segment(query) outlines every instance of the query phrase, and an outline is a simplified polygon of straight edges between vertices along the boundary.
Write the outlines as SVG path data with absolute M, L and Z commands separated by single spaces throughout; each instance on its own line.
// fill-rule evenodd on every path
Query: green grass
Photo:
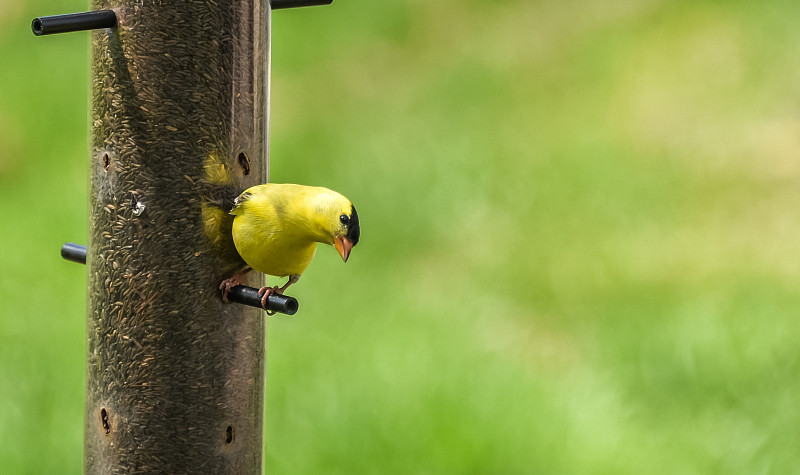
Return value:
M 799 232 L 800 132 L 797 63 L 800 43 L 795 2 L 633 1 L 502 1 L 376 2 L 339 0 L 333 5 L 273 14 L 272 181 L 327 185 L 348 195 L 357 205 L 364 233 L 347 266 L 325 248 L 293 292 L 303 304 L 297 317 L 273 317 L 269 322 L 266 440 L 267 470 L 272 473 L 492 473 L 602 474 L 793 473 L 798 465 L 800 306 Z M 35 39 L 28 29 L 32 16 L 86 9 L 75 2 L 39 2 L 34 5 L 0 6 L 0 242 L 0 464 L 7 473 L 80 473 L 84 356 L 84 269 L 59 259 L 58 248 L 65 241 L 86 242 L 87 37 L 81 34 Z

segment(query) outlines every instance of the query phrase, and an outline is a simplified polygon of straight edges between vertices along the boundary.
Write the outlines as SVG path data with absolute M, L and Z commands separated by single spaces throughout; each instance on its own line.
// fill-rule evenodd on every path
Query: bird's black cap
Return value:
M 351 205 L 352 209 L 350 220 L 348 227 L 348 232 L 346 237 L 352 242 L 354 247 L 358 243 L 360 236 L 360 228 L 358 216 L 355 207 Z

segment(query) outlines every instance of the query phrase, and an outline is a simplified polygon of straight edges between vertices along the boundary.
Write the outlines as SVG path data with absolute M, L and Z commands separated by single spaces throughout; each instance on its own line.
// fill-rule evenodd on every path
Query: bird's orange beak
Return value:
M 346 237 L 342 236 L 335 238 L 334 246 L 341 256 L 344 262 L 347 262 L 349 256 L 352 249 L 354 245 L 352 241 Z

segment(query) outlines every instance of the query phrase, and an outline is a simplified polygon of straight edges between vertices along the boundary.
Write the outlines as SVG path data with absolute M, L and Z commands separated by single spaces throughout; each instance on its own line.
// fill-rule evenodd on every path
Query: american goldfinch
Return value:
M 346 263 L 353 247 L 358 243 L 360 235 L 359 219 L 355 208 L 349 200 L 340 194 L 326 188 L 305 186 L 293 184 L 274 184 L 270 183 L 251 187 L 238 196 L 230 213 L 234 216 L 232 227 L 232 235 L 235 248 L 248 267 L 236 275 L 223 281 L 220 286 L 225 302 L 229 290 L 240 283 L 244 274 L 252 269 L 269 275 L 289 278 L 285 285 L 260 288 L 262 306 L 266 307 L 267 297 L 272 293 L 282 293 L 292 284 L 296 282 L 308 266 L 316 253 L 317 243 L 332 244 Z

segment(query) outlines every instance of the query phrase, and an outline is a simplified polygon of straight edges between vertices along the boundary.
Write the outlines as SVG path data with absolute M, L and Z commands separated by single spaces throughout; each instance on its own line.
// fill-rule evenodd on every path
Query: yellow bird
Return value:
M 316 253 L 317 243 L 332 244 L 346 263 L 353 247 L 358 243 L 360 235 L 359 219 L 355 208 L 349 200 L 337 192 L 321 187 L 314 187 L 292 184 L 276 184 L 270 183 L 251 187 L 238 196 L 230 213 L 234 216 L 232 227 L 232 238 L 237 251 L 248 267 L 220 284 L 223 291 L 223 300 L 227 302 L 227 295 L 231 288 L 240 284 L 244 274 L 252 269 L 268 275 L 290 278 L 284 286 L 262 287 L 259 292 L 262 306 L 266 307 L 267 298 L 272 292 L 281 294 L 292 284 L 296 282 L 308 266 Z

